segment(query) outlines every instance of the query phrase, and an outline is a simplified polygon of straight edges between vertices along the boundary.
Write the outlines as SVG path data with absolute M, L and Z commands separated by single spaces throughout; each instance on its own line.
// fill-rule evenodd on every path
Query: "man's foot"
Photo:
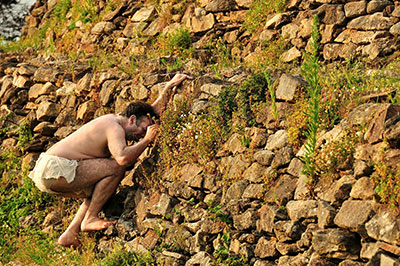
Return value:
M 59 237 L 58 242 L 58 244 L 65 247 L 72 247 L 77 248 L 81 245 L 78 239 L 78 234 L 71 233 L 71 232 L 66 231 Z
M 109 221 L 100 219 L 96 217 L 94 218 L 85 218 L 82 222 L 81 227 L 81 231 L 97 231 L 105 229 L 112 225 L 116 224 L 118 222 L 116 221 Z

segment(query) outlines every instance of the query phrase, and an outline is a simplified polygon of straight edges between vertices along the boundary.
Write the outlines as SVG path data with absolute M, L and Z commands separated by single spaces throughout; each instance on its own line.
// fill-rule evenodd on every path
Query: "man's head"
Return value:
M 129 130 L 126 131 L 128 140 L 137 140 L 145 135 L 148 126 L 154 124 L 154 119 L 158 119 L 158 115 L 155 112 L 152 106 L 144 102 L 138 101 L 139 102 L 134 102 L 129 105 L 122 114 L 124 116 L 128 119 Z

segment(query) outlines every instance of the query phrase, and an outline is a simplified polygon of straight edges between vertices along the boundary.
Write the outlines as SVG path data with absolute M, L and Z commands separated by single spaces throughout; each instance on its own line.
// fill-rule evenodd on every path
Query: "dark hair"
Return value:
M 140 101 L 135 101 L 137 102 L 130 103 L 122 114 L 124 116 L 129 118 L 130 117 L 133 115 L 134 115 L 138 118 L 140 118 L 142 116 L 147 116 L 151 118 L 155 118 L 157 119 L 159 118 L 157 114 L 155 112 L 153 108 L 150 104 Z

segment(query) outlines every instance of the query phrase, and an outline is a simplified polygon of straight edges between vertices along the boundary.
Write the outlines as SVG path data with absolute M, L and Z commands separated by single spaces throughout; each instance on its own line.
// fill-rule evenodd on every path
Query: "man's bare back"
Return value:
M 64 139 L 52 146 L 47 152 L 47 154 L 54 155 L 73 160 L 100 158 L 109 158 L 111 155 L 107 143 L 107 135 L 103 133 L 116 126 L 121 128 L 119 116 L 112 114 L 99 117 L 84 125 L 79 129 Z

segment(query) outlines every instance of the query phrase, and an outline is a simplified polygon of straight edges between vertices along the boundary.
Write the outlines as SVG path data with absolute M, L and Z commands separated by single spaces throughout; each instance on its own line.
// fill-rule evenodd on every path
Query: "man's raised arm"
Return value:
M 182 83 L 185 79 L 193 79 L 192 77 L 185 74 L 176 74 L 166 85 L 158 97 L 152 105 L 153 109 L 159 116 L 165 108 L 168 102 L 169 98 L 170 92 L 175 93 L 176 86 L 177 86 Z

